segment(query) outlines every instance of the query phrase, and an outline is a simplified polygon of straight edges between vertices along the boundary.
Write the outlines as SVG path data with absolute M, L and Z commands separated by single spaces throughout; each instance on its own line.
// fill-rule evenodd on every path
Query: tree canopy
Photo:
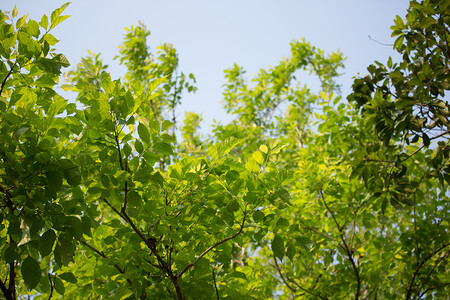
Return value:
M 411 1 L 406 18 L 396 17 L 392 32 L 401 61 L 373 62 L 365 77 L 354 77 L 352 93 L 344 99 L 337 81 L 346 60 L 341 52 L 326 53 L 302 39 L 291 43 L 290 54 L 273 67 L 263 69 L 251 79 L 246 76 L 244 68 L 236 64 L 225 71 L 223 106 L 235 119 L 227 124 L 218 123 L 207 137 L 199 133 L 202 116 L 188 111 L 182 124 L 175 113 L 185 93 L 196 92 L 195 75 L 180 70 L 178 53 L 172 44 L 165 43 L 153 50 L 147 45 L 150 32 L 143 23 L 127 28 L 116 60 L 128 69 L 122 78 L 112 79 L 99 54 L 91 53 L 66 74 L 70 62 L 55 48 L 58 41 L 51 30 L 68 17 L 62 14 L 68 3 L 37 21 L 19 15 L 17 9 L 0 12 L 0 291 L 5 300 L 27 297 L 34 299 L 349 299 L 443 299 L 450 294 L 449 237 L 450 206 L 448 188 L 450 181 L 450 107 L 446 93 L 450 88 L 449 43 L 450 0 Z M 297 78 L 306 72 L 321 83 L 318 91 L 300 85 Z M 71 91 L 73 98 L 66 99 L 60 89 Z

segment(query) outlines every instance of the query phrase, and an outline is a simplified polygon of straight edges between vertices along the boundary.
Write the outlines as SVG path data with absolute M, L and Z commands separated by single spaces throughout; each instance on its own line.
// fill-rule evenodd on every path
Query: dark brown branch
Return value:
M 407 160 L 411 157 L 417 153 L 425 147 L 425 145 L 423 145 L 416 150 L 410 154 L 405 158 L 400 161 L 403 162 Z M 428 139 L 433 140 L 450 133 L 450 130 L 448 130 L 442 133 Z
M 280 276 L 282 280 L 289 289 L 295 294 L 296 294 L 296 289 L 295 289 L 291 286 L 289 284 L 286 280 L 281 271 L 281 267 L 279 265 L 275 256 L 275 254 L 273 257 L 278 273 Z
M 157 242 L 153 239 L 147 239 L 141 231 L 137 227 L 131 219 L 126 213 L 126 211 L 120 212 L 109 203 L 106 199 L 102 199 L 111 209 L 127 223 L 131 226 L 133 230 L 141 239 L 152 252 L 155 256 L 157 260 L 161 270 L 163 270 L 170 278 L 176 290 L 177 294 L 179 300 L 183 299 L 180 286 L 179 287 L 178 281 L 179 277 L 174 275 L 171 269 L 170 265 L 167 264 L 158 253 L 156 248 Z
M 52 274 L 48 273 L 48 277 L 50 284 L 50 292 L 48 300 L 50 300 L 52 296 L 54 288 L 54 285 L 51 279 L 51 275 Z
M 103 258 L 107 259 L 111 259 L 105 255 L 104 252 L 97 249 L 86 242 L 80 240 L 80 243 L 84 245 L 96 253 Z M 121 268 L 118 264 L 114 264 L 113 266 L 122 274 L 125 274 L 125 270 Z M 132 286 L 132 283 L 130 279 L 128 278 L 127 277 L 127 281 L 130 286 Z
M 345 240 L 343 233 L 342 233 L 344 226 L 340 227 L 339 223 L 338 223 L 334 213 L 330 208 L 327 203 L 326 201 L 322 190 L 320 190 L 319 193 L 322 199 L 327 210 L 331 215 L 337 228 L 338 228 L 339 234 L 341 240 L 343 245 L 342 247 L 346 253 L 349 260 L 350 261 L 356 277 L 357 285 L 355 295 L 355 300 L 359 299 L 361 287 L 361 281 L 358 267 L 357 267 L 351 250 L 348 246 Z
M 212 275 L 214 283 L 215 290 L 216 292 L 216 296 L 217 300 L 220 300 L 220 298 L 216 282 L 215 275 L 215 270 L 213 267 L 212 274 Z
M 410 299 L 412 292 L 413 285 L 416 278 L 420 270 L 428 260 L 441 251 L 449 246 L 450 246 L 450 243 L 448 243 L 442 246 L 433 253 L 430 254 L 421 261 L 417 266 L 414 272 L 408 285 L 407 291 L 405 299 Z
M 311 227 L 301 227 L 304 229 L 310 230 L 323 236 L 329 239 L 334 240 L 335 240 L 334 238 L 327 235 Z
M 246 219 L 246 208 L 245 208 L 242 222 L 239 229 L 236 233 L 229 237 L 215 243 L 209 247 L 202 253 L 192 262 L 185 267 L 182 271 L 177 274 L 177 278 L 181 278 L 182 275 L 190 268 L 196 265 L 200 259 L 204 257 L 207 253 L 219 245 L 224 243 L 228 241 L 229 240 L 233 239 L 239 235 L 242 231 L 243 230 Z
M 311 291 L 306 289 L 301 286 L 295 281 L 292 279 L 288 277 L 287 278 L 287 279 L 300 289 L 305 292 L 314 296 L 323 300 L 328 300 L 329 298 L 322 296 Z
M 116 144 L 116 145 L 118 152 L 119 159 L 121 170 L 125 170 L 124 166 L 123 165 L 121 150 L 117 132 L 116 131 L 114 137 Z
M 10 266 L 9 284 L 9 289 L 10 293 L 15 300 L 16 297 L 16 292 L 15 279 L 16 275 L 15 268 L 15 262 L 11 262 L 9 268 Z
M 436 260 L 435 264 L 434 265 L 430 271 L 427 275 L 427 276 L 417 291 L 414 297 L 414 298 L 419 299 L 421 299 L 417 297 L 420 291 L 428 281 L 435 269 L 440 263 L 441 262 L 446 259 L 449 255 L 450 253 L 450 249 L 444 256 Z
M 5 299 L 10 300 L 14 300 L 14 299 L 10 294 L 10 292 L 6 286 L 6 278 L 5 280 L 5 284 L 1 279 L 0 282 L 0 288 L 5 298 Z
M 2 82 L 0 89 L 0 96 L 1 96 L 5 85 L 6 85 L 7 80 L 12 73 L 14 68 L 17 63 L 17 60 L 13 65 L 8 73 L 5 77 L 3 81 Z
M 109 203 L 109 201 L 103 198 L 102 201 L 106 203 L 115 213 L 123 219 L 125 220 L 125 219 L 122 213 L 120 212 Z

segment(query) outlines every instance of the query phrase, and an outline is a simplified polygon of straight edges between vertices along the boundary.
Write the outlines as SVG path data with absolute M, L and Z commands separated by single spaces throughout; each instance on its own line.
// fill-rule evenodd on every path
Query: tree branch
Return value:
M 427 275 L 427 276 L 417 291 L 414 297 L 417 299 L 421 299 L 417 297 L 420 291 L 424 286 L 427 282 L 431 276 L 435 269 L 439 264 L 441 262 L 446 259 L 449 255 L 450 254 L 450 250 L 442 257 L 437 259 L 434 265 L 430 271 Z
M 81 240 L 79 242 L 87 247 L 96 253 L 103 258 L 107 259 L 111 259 L 105 255 L 104 252 L 97 249 L 86 242 Z M 118 264 L 114 264 L 113 266 L 122 274 L 125 274 L 125 270 L 121 268 Z M 130 286 L 132 286 L 132 283 L 130 279 L 128 278 L 127 277 L 127 281 Z
M 5 299 L 9 299 L 7 300 L 14 299 L 10 297 L 10 295 L 9 291 L 6 286 L 6 280 L 5 278 L 5 283 L 1 280 L 0 281 L 0 288 L 2 292 L 5 297 Z
M 418 264 L 414 272 L 408 285 L 407 291 L 405 299 L 409 299 L 411 297 L 413 285 L 416 278 L 420 270 L 428 260 L 432 258 L 433 256 L 441 251 L 447 247 L 450 246 L 450 243 L 448 243 L 442 246 L 433 253 L 430 254 L 422 260 L 422 262 Z
M 229 237 L 215 243 L 209 247 L 202 253 L 192 262 L 185 267 L 182 271 L 177 274 L 177 278 L 181 278 L 182 275 L 190 268 L 196 265 L 201 258 L 203 257 L 210 251 L 219 245 L 224 243 L 228 241 L 229 240 L 233 239 L 239 235 L 242 231 L 243 230 L 246 219 L 246 207 L 245 207 L 243 219 L 239 229 L 235 234 Z
M 279 265 L 275 256 L 276 255 L 273 255 L 274 263 L 275 261 L 276 268 L 282 280 L 289 289 L 290 289 L 295 295 L 297 291 L 291 286 L 290 286 L 284 277 L 281 271 L 281 267 Z
M 285 277 L 296 286 L 303 291 L 307 293 L 323 300 L 328 300 L 329 298 L 322 296 L 311 291 L 306 289 L 301 286 L 296 282 L 292 279 L 288 277 Z
M 331 210 L 326 201 L 322 190 L 320 190 L 319 193 L 322 199 L 327 210 L 331 215 L 338 229 L 340 238 L 343 244 L 343 248 L 346 253 L 349 260 L 350 261 L 356 277 L 357 285 L 355 295 L 355 300 L 359 299 L 361 286 L 361 281 L 359 273 L 359 271 L 353 258 L 353 256 L 352 252 L 349 248 L 342 233 L 343 228 L 344 226 L 341 228 L 339 224 L 336 219 L 334 212 Z
M 9 291 L 13 299 L 14 298 L 15 300 L 16 296 L 16 292 L 15 279 L 16 275 L 15 268 L 15 262 L 12 262 L 8 265 L 10 265 L 10 269 L 9 284 Z
M 13 65 L 8 73 L 5 77 L 3 81 L 2 82 L 0 89 L 0 97 L 2 93 L 7 80 L 12 73 L 14 68 L 17 63 L 17 60 Z
M 410 154 L 405 158 L 400 161 L 403 162 L 407 160 L 417 153 L 425 147 L 425 145 L 423 145 L 416 150 Z M 442 133 L 428 139 L 432 140 L 436 139 L 440 137 L 450 133 L 450 130 L 446 130 L 448 131 L 442 132 Z
M 50 300 L 52 296 L 54 288 L 54 285 L 51 279 L 51 275 L 52 274 L 48 273 L 48 277 L 50 284 L 50 292 L 48 300 Z
M 214 280 L 214 285 L 216 293 L 217 300 L 220 300 L 220 298 L 216 282 L 215 275 L 215 269 L 213 268 L 212 272 L 213 282 Z

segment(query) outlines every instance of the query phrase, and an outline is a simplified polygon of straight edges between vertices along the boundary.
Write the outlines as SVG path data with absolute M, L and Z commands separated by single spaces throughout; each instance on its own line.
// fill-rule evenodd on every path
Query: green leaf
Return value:
M 262 219 L 263 221 L 264 215 L 265 214 L 261 211 L 255 211 L 253 214 L 253 220 L 257 223 L 259 223 Z
M 283 218 L 279 218 L 279 219 L 276 224 L 277 227 L 285 227 L 289 226 L 289 221 L 287 219 Z
M 148 87 L 148 89 L 150 93 L 154 91 L 159 84 L 167 78 L 167 76 L 163 76 L 165 77 L 158 78 L 151 81 Z
M 165 155 L 171 155 L 173 154 L 173 150 L 171 146 L 167 143 L 163 142 L 159 142 L 154 145 L 155 150 L 156 150 L 161 153 Z
M 56 235 L 52 229 L 50 229 L 47 231 L 40 237 L 39 242 L 39 251 L 42 257 L 44 257 L 50 254 L 53 248 L 54 243 L 56 239 Z
M 16 28 L 18 29 L 22 27 L 25 23 L 26 19 L 28 16 L 28 14 L 27 14 L 23 16 L 18 19 L 16 23 Z
M 68 183 L 72 186 L 77 186 L 80 184 L 81 180 L 81 174 L 78 169 L 79 168 L 74 167 L 69 169 L 64 170 L 64 174 Z
M 30 256 L 28 256 L 22 263 L 21 267 L 21 271 L 23 279 L 25 283 L 30 290 L 35 288 L 39 282 L 41 278 L 41 269 L 39 264 L 35 259 Z
M 26 26 L 26 31 L 32 36 L 36 38 L 38 38 L 40 33 L 39 26 L 39 25 L 36 21 L 32 20 L 29 20 L 28 24 Z
M 14 244 L 10 245 L 9 245 L 5 252 L 4 257 L 6 263 L 11 263 L 15 261 L 20 259 L 20 257 L 18 253 L 18 249 L 16 245 Z
M 141 140 L 145 143 L 149 143 L 150 141 L 150 136 L 149 132 L 147 128 L 144 124 L 140 123 L 139 122 L 138 129 L 138 133 Z
M 144 150 L 144 148 L 142 144 L 139 140 L 136 140 L 134 144 L 134 146 L 136 150 L 139 154 L 142 154 Z
M 69 272 L 64 272 L 66 273 L 63 273 L 59 275 L 58 276 L 62 279 L 68 282 L 72 283 L 76 283 L 78 282 L 76 277 L 75 277 L 73 273 Z
M 252 156 L 255 161 L 260 164 L 263 164 L 264 160 L 264 158 L 261 152 L 259 151 L 255 151 L 257 152 L 254 152 Z
M 51 29 L 53 28 L 64 20 L 70 16 L 61 16 L 61 14 L 70 3 L 71 2 L 68 2 L 64 4 L 59 8 L 54 10 L 51 14 L 50 21 L 51 19 L 51 24 L 49 29 Z
M 64 284 L 60 278 L 56 277 L 54 279 L 54 287 L 56 291 L 57 292 L 61 295 L 64 295 L 65 293 L 65 289 Z
M 46 176 L 48 187 L 51 191 L 57 192 L 61 190 L 63 180 L 60 172 L 51 170 L 52 171 L 49 171 L 45 174 Z
M 239 210 L 240 206 L 238 202 L 236 200 L 232 200 L 228 206 L 227 205 L 227 209 L 231 212 L 234 212 Z
M 15 5 L 12 12 L 12 17 L 15 18 L 18 14 L 18 10 L 16 5 Z
M 174 127 L 174 123 L 167 120 L 164 120 L 161 127 L 161 130 L 164 131 L 172 127 L 173 125 Z
M 259 150 L 263 153 L 267 154 L 268 152 L 268 147 L 265 145 L 261 145 L 259 148 Z
M 289 242 L 287 246 L 286 252 L 286 256 L 293 262 L 294 257 L 296 253 L 296 248 L 294 243 Z
M 281 260 L 284 258 L 285 252 L 284 242 L 282 237 L 276 234 L 272 242 L 272 250 L 274 254 L 274 256 L 280 259 Z
M 48 27 L 48 17 L 44 14 L 41 19 L 39 23 L 39 24 L 42 28 L 47 29 Z
M 23 134 L 31 128 L 29 127 L 20 127 L 22 128 L 18 128 L 15 132 L 14 134 L 16 137 L 19 136 Z

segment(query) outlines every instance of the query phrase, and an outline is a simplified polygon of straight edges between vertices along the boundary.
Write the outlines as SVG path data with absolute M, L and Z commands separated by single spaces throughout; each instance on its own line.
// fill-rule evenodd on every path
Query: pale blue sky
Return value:
M 225 123 L 232 117 L 226 116 L 221 103 L 224 80 L 223 70 L 237 63 L 245 68 L 248 76 L 255 74 L 259 69 L 274 65 L 284 56 L 289 55 L 289 44 L 291 40 L 303 37 L 313 45 L 327 52 L 341 50 L 347 58 L 345 73 L 340 80 L 344 97 L 349 93 L 353 77 L 359 73 L 365 76 L 367 66 L 375 60 L 385 63 L 389 55 L 395 54 L 391 47 L 383 46 L 370 40 L 368 36 L 384 43 L 393 43 L 390 28 L 396 15 L 405 16 L 409 0 L 296 0 L 279 0 L 275 1 L 257 0 L 239 0 L 216 1 L 196 0 L 188 1 L 176 0 L 168 1 L 120 0 L 74 0 L 64 12 L 72 16 L 55 28 L 53 34 L 61 41 L 56 45 L 57 51 L 65 54 L 73 66 L 90 51 L 102 54 L 103 61 L 109 65 L 113 79 L 124 75 L 124 69 L 111 59 L 118 54 L 118 46 L 122 41 L 125 27 L 137 24 L 140 19 L 152 32 L 149 41 L 151 49 L 166 41 L 172 43 L 179 52 L 181 69 L 185 73 L 193 73 L 197 78 L 198 93 L 186 95 L 178 114 L 180 120 L 184 115 L 184 109 L 204 114 L 203 132 L 207 132 L 214 119 Z M 17 4 L 19 15 L 29 13 L 30 17 L 39 21 L 44 12 L 49 16 L 54 9 L 62 5 L 65 1 L 2 0 L 2 9 L 11 10 Z M 308 82 L 307 78 L 298 80 Z

